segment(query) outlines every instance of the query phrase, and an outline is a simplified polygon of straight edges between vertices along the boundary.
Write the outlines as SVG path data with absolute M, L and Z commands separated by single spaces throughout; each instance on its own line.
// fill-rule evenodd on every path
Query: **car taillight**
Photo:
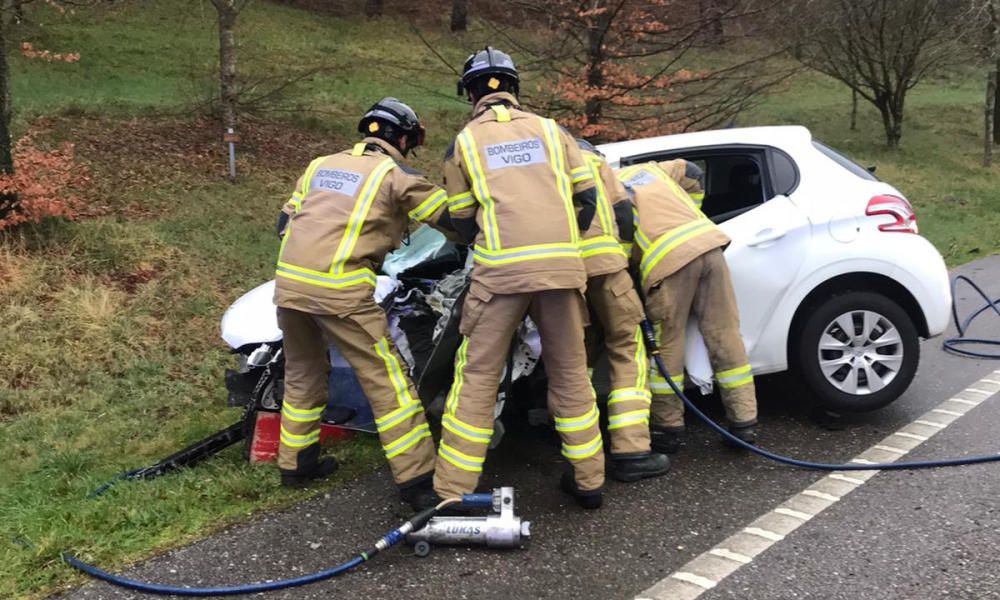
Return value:
M 894 221 L 881 224 L 877 227 L 880 231 L 887 232 L 918 233 L 918 229 L 915 212 L 910 204 L 903 198 L 890 195 L 880 195 L 871 198 L 867 206 L 865 214 L 869 216 L 887 216 L 892 217 Z

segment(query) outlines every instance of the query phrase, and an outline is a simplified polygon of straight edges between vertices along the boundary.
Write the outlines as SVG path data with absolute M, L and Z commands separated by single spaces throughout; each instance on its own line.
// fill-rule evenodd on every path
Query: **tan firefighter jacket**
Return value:
M 677 182 L 680 178 L 694 193 L 702 193 L 702 188 L 697 180 L 682 175 L 687 172 L 683 160 L 662 162 L 649 162 L 624 168 L 618 172 L 619 179 L 633 192 L 632 202 L 635 219 L 635 236 L 636 250 L 633 254 L 633 262 L 637 264 L 644 291 L 648 291 L 662 280 L 704 253 L 728 244 L 731 239 L 704 215 L 685 189 Z
M 604 158 L 591 152 L 582 151 L 583 158 L 591 170 L 595 184 L 597 195 L 596 215 L 590 227 L 581 234 L 581 253 L 583 257 L 588 278 L 617 272 L 628 268 L 628 255 L 621 242 L 618 226 L 615 219 L 615 208 L 622 203 L 629 204 L 629 197 L 624 187 Z
M 520 109 L 514 96 L 507 93 L 495 93 L 483 97 L 474 108 L 473 117 L 459 134 L 446 155 L 444 171 L 449 213 L 456 224 L 474 218 L 478 230 L 473 249 L 474 262 L 472 280 L 493 293 L 521 293 L 553 289 L 584 288 L 586 276 L 579 246 L 580 238 L 573 195 L 594 187 L 590 168 L 584 161 L 574 139 L 553 121 Z
M 367 137 L 351 149 L 313 160 L 299 180 L 291 197 L 281 210 L 290 216 L 284 231 L 277 263 L 275 305 L 316 314 L 347 314 L 372 297 L 377 271 L 388 252 L 399 246 L 410 218 L 439 227 L 438 220 L 445 213 L 447 197 L 444 190 L 428 181 L 424 176 L 402 164 L 403 157 L 394 147 L 378 138 Z

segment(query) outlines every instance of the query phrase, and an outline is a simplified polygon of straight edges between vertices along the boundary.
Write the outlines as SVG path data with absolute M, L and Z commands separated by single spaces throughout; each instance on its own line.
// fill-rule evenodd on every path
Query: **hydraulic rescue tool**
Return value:
M 474 505 L 478 507 L 491 508 L 493 513 L 486 516 L 435 516 L 423 528 L 407 534 L 406 541 L 414 546 L 414 551 L 417 556 L 424 557 L 430 553 L 432 545 L 480 545 L 492 548 L 509 548 L 524 547 L 530 536 L 530 523 L 515 515 L 514 487 L 502 487 L 494 490 L 492 494 L 470 494 L 463 498 L 463 507 Z

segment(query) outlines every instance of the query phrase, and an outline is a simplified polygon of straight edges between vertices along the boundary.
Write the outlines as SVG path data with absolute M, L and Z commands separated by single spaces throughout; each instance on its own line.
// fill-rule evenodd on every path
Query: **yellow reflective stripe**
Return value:
M 752 383 L 753 377 L 750 364 L 747 364 L 740 367 L 716 373 L 715 376 L 721 387 L 729 389 Z
M 422 405 L 418 400 L 413 403 L 400 407 L 381 417 L 375 419 L 377 430 L 381 433 L 386 431 L 405 421 L 409 417 L 415 414 L 423 411 Z
M 366 269 L 350 272 L 342 275 L 316 274 L 286 263 L 280 263 L 274 273 L 278 276 L 308 284 L 334 289 L 338 289 L 363 284 L 376 285 L 376 279 L 373 273 Z
M 675 393 L 664 378 L 657 373 L 659 372 L 654 370 L 651 378 L 650 387 L 651 391 L 655 394 L 662 395 L 673 395 Z M 671 380 L 679 387 L 683 385 L 684 374 L 671 376 Z
M 585 258 L 592 256 L 603 254 L 615 254 L 628 258 L 616 238 L 609 236 L 600 236 L 583 240 L 580 242 L 581 256 Z
M 465 129 L 459 135 L 457 139 L 458 145 L 463 157 L 466 167 L 473 179 L 473 193 L 476 199 L 484 209 L 484 213 L 482 221 L 484 226 L 484 235 L 488 247 L 492 250 L 500 249 L 499 230 L 496 220 L 495 205 L 489 193 L 485 172 L 482 167 L 473 136 L 469 130 Z
M 368 176 L 363 186 L 363 192 L 358 198 L 350 215 L 344 236 L 341 240 L 333 261 L 331 272 L 342 273 L 346 262 L 352 254 L 369 211 L 379 188 L 386 175 L 396 164 L 393 159 L 387 158 L 378 165 Z
M 610 201 L 607 196 L 607 191 L 603 180 L 600 175 L 601 159 L 595 155 L 588 153 L 583 153 L 586 164 L 586 167 L 590 173 L 595 183 L 595 187 L 598 198 L 597 205 L 597 213 L 603 235 L 612 236 L 614 232 L 612 211 Z
M 700 211 L 705 196 L 705 192 L 697 192 L 688 194 L 691 199 Z
M 631 255 L 634 245 L 633 243 L 624 242 L 620 244 L 623 252 L 627 257 Z
M 649 420 L 649 408 L 631 411 L 609 417 L 608 424 L 608 429 L 613 430 L 637 424 L 648 424 Z
M 638 210 L 633 206 L 633 216 L 635 225 L 634 230 L 635 239 L 643 253 L 650 246 L 650 240 L 641 229 L 640 227 Z
M 643 282 L 647 278 L 654 267 L 671 251 L 691 239 L 714 230 L 715 226 L 711 221 L 700 219 L 677 227 L 660 236 L 644 254 L 641 264 L 641 270 Z
M 589 164 L 575 168 L 570 170 L 571 183 L 576 184 L 588 180 L 596 179 L 598 175 L 594 173 L 591 166 Z
M 562 197 L 567 218 L 571 241 L 575 243 L 579 242 L 579 229 L 576 222 L 576 213 L 572 200 L 572 186 L 565 162 L 563 147 L 557 125 L 553 120 L 539 117 L 544 131 L 550 160 L 559 190 Z
M 283 403 L 281 412 L 283 417 L 296 422 L 312 422 L 320 419 L 325 406 L 320 406 L 310 409 L 297 409 L 292 407 L 287 404 Z
M 643 401 L 649 404 L 651 396 L 650 391 L 644 388 L 621 388 L 612 391 L 609 395 L 607 405 L 611 406 L 615 404 L 630 401 Z
M 389 444 L 383 445 L 386 458 L 390 459 L 404 452 L 425 438 L 430 438 L 431 434 L 428 426 L 425 422 L 413 427 L 408 433 Z
M 479 428 L 463 422 L 453 415 L 445 414 L 442 420 L 442 427 L 454 434 L 464 439 L 474 443 L 489 444 L 493 433 L 492 429 Z
M 507 107 L 501 104 L 495 104 L 490 106 L 497 118 L 497 122 L 511 122 L 511 114 Z
M 301 195 L 297 192 L 292 194 L 292 195 L 287 202 L 289 204 L 293 207 L 296 213 L 301 212 Z
M 456 353 L 454 380 L 446 402 L 446 412 L 449 414 L 455 414 L 457 407 L 458 400 L 464 380 L 464 370 L 467 359 L 468 337 L 464 337 Z
M 424 220 L 435 212 L 448 201 L 447 193 L 442 188 L 432 194 L 415 208 L 408 213 L 409 218 L 416 220 Z
M 353 147 L 351 152 L 352 156 L 362 156 L 367 145 L 365 142 L 357 142 Z
M 383 336 L 374 346 L 377 353 L 382 359 L 384 363 L 395 393 L 396 399 L 400 406 L 405 406 L 415 402 L 410 393 L 408 382 L 395 356 L 391 351 L 387 339 Z
M 573 445 L 562 444 L 562 455 L 571 460 L 580 460 L 588 458 L 594 455 L 602 449 L 602 438 L 599 431 L 598 434 L 591 440 L 583 444 Z
M 438 456 L 453 465 L 463 470 L 473 472 L 482 472 L 482 466 L 485 461 L 485 457 L 476 457 L 463 453 L 452 447 L 442 441 L 439 446 Z
M 554 417 L 555 425 L 555 430 L 562 432 L 570 432 L 583 430 L 588 428 L 597 424 L 599 417 L 599 412 L 595 403 L 587 413 L 582 416 L 576 417 Z
M 287 431 L 284 426 L 280 426 L 280 441 L 288 447 L 297 448 L 305 447 L 318 442 L 320 434 L 318 429 L 306 434 L 294 434 Z
M 521 246 L 501 251 L 492 252 L 477 245 L 474 248 L 474 262 L 492 266 L 542 259 L 567 258 L 579 258 L 581 254 L 579 245 L 571 243 L 554 243 L 550 244 L 544 244 Z
M 476 202 L 473 198 L 471 192 L 467 191 L 447 198 L 448 206 L 448 210 L 451 212 L 474 206 Z

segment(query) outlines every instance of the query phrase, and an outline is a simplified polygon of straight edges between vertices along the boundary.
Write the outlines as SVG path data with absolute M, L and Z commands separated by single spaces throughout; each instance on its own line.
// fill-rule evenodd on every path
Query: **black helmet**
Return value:
M 519 94 L 519 75 L 512 58 L 504 52 L 488 46 L 486 48 L 469 55 L 464 64 L 462 78 L 458 81 L 457 91 L 458 95 L 463 95 L 468 90 L 475 97 L 498 91 L 509 91 L 515 95 Z M 490 79 L 482 79 L 488 75 Z
M 592 144 L 588 141 L 582 138 L 576 138 L 576 142 L 579 148 L 583 151 L 591 153 L 599 156 L 604 157 L 603 153 L 602 153 Z
M 423 145 L 425 137 L 425 129 L 420 123 L 415 112 L 407 105 L 393 97 L 386 97 L 373 104 L 359 121 L 358 130 L 362 135 L 381 138 L 398 147 L 398 140 L 401 135 L 411 135 L 411 147 Z

